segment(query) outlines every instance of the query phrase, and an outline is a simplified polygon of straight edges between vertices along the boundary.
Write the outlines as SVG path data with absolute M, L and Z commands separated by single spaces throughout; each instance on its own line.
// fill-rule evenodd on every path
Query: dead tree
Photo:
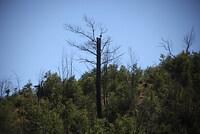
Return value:
M 61 78 L 63 82 L 67 79 L 69 79 L 69 77 L 72 77 L 73 71 L 72 72 L 73 68 L 72 70 L 73 64 L 73 56 L 72 58 L 73 54 L 70 58 L 70 61 L 66 53 L 64 48 L 63 47 L 61 62 L 61 69 L 59 66 L 58 69 L 59 75 Z
M 110 39 L 109 37 L 105 38 L 102 38 L 107 31 L 108 29 L 102 26 L 102 24 L 98 24 L 92 19 L 86 16 L 84 16 L 83 19 L 86 24 L 87 27 L 89 28 L 91 32 L 89 32 L 83 29 L 82 27 L 68 24 L 65 25 L 66 30 L 67 30 L 71 32 L 82 36 L 86 41 L 82 43 L 78 43 L 67 40 L 67 43 L 72 46 L 80 50 L 88 53 L 96 57 L 96 60 L 91 60 L 87 58 L 79 58 L 79 61 L 82 62 L 86 62 L 91 64 L 96 65 L 97 70 L 96 75 L 96 94 L 97 116 L 99 118 L 103 118 L 102 114 L 101 101 L 101 65 L 105 64 L 112 61 L 113 60 L 120 57 L 121 55 L 122 54 L 116 55 L 116 53 L 120 47 L 116 47 L 111 50 L 107 51 L 106 50 L 110 43 Z M 107 55 L 105 54 L 109 54 L 111 57 L 106 60 L 101 60 L 104 55 Z
M 163 41 L 159 44 L 161 44 L 161 48 L 162 46 L 167 52 L 168 50 L 168 53 L 169 55 L 174 57 L 173 53 L 172 55 L 173 49 L 173 42 L 168 40 L 166 40 L 162 38 L 161 41 Z
M 196 37 L 196 35 L 194 31 L 194 28 L 192 27 L 190 32 L 187 34 L 186 35 L 183 40 L 186 45 L 186 53 L 189 53 L 189 49 L 192 45 Z

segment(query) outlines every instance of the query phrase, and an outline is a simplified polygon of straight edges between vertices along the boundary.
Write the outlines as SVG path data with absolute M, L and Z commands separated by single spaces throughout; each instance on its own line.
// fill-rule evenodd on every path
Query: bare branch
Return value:
M 119 55 L 109 59 L 101 63 L 103 65 L 104 64 L 108 64 L 108 62 L 110 62 L 121 57 L 121 56 L 125 54 L 123 53 Z
M 75 67 L 73 67 L 74 70 L 81 75 L 81 71 L 79 70 Z
M 61 76 L 61 72 L 59 67 L 57 67 L 59 74 L 59 76 Z
M 117 46 L 119 47 L 115 47 L 111 52 L 110 50 L 102 52 L 102 55 L 107 54 L 113 54 L 117 52 L 121 47 L 122 46 Z
M 163 45 L 160 47 L 162 47 L 166 50 L 168 51 L 169 55 L 173 56 L 174 57 L 173 53 L 172 55 L 173 47 L 173 42 L 168 40 L 166 40 L 162 38 L 161 41 L 163 42 L 159 44 Z
M 196 35 L 194 31 L 194 30 L 193 26 L 191 30 L 184 38 L 183 41 L 185 42 L 186 46 L 186 51 L 188 54 L 189 50 L 189 49 L 192 45 L 196 37 Z
M 101 22 L 99 25 L 100 33 L 100 37 L 102 37 L 102 35 L 106 33 L 108 30 L 108 29 L 103 26 Z
M 111 38 L 109 37 L 105 40 L 107 41 L 103 41 L 102 46 L 101 52 L 103 52 L 105 47 L 109 47 L 111 40 Z
M 82 62 L 87 62 L 91 64 L 96 64 L 96 62 L 86 59 L 82 58 L 80 58 L 79 61 Z
M 62 54 L 61 63 L 61 67 L 62 68 L 58 67 L 59 75 L 61 78 L 63 80 L 67 78 L 69 78 L 69 71 L 70 73 L 69 68 L 69 64 L 68 57 L 66 53 L 64 48 L 63 47 Z
M 41 71 L 37 74 L 38 78 L 38 83 L 42 83 L 40 82 L 44 81 L 45 77 L 46 72 L 45 74 L 46 70 L 39 70 Z
M 132 48 L 130 46 L 129 49 L 128 48 L 130 59 L 131 65 L 128 66 L 132 66 L 137 63 L 137 60 L 134 52 Z
M 89 72 L 90 69 L 86 63 L 84 63 L 88 70 Z
M 83 19 L 86 23 L 88 27 L 90 27 L 92 30 L 92 37 L 94 41 L 95 39 L 95 32 L 96 28 L 95 21 L 92 19 L 86 16 L 84 16 Z
M 88 49 L 93 52 L 94 51 L 96 51 L 97 47 L 96 43 L 91 41 L 88 41 L 84 43 L 85 47 Z
M 87 39 L 88 39 L 87 41 L 81 44 L 78 44 L 74 42 L 67 40 L 66 42 L 70 45 L 77 48 L 78 49 L 89 53 L 95 56 L 97 56 L 97 41 L 95 35 L 98 35 L 94 32 L 99 32 L 101 38 L 103 34 L 104 34 L 109 30 L 103 26 L 102 23 L 98 24 L 91 18 L 84 16 L 83 19 L 86 24 L 87 28 L 88 26 L 92 32 L 87 32 L 83 30 L 80 26 L 66 25 L 65 24 L 65 28 L 69 31 L 73 32 L 73 33 L 81 35 Z M 109 48 L 111 40 L 111 38 L 109 37 L 102 39 L 101 51 L 101 56 L 104 56 L 104 60 L 103 63 L 110 62 L 118 58 L 123 54 L 116 56 L 116 54 L 120 47 L 118 47 L 111 49 Z M 87 59 L 80 58 L 79 61 L 83 62 L 87 62 L 93 64 L 97 64 L 93 61 L 91 61 Z
M 102 64 L 108 64 L 108 63 L 113 61 L 114 60 L 119 59 L 119 57 L 120 57 L 125 53 L 121 54 L 117 54 L 117 52 L 120 48 L 121 46 L 116 47 L 111 49 L 109 48 L 110 44 L 109 40 L 108 42 L 105 42 L 105 47 L 107 49 L 103 50 L 104 48 L 102 48 L 103 52 L 102 50 L 103 61 Z
M 19 91 L 20 89 L 20 79 L 16 72 L 13 70 L 12 72 L 14 73 L 17 83 L 17 87 Z
M 70 45 L 75 47 L 83 51 L 88 52 L 96 56 L 96 53 L 91 50 L 89 48 L 85 48 L 88 47 L 88 44 L 84 45 L 77 45 L 76 43 L 69 41 L 66 40 L 66 42 Z
M 82 28 L 78 26 L 74 26 L 69 24 L 65 24 L 65 26 L 66 30 L 70 31 L 76 34 L 79 34 L 91 40 L 92 41 L 96 42 L 95 39 L 93 39 L 90 35 L 86 34 L 86 33 Z
M 74 53 L 71 53 L 70 60 L 70 77 L 72 77 L 74 73 L 73 72 L 73 58 L 74 60 L 73 56 L 74 58 Z

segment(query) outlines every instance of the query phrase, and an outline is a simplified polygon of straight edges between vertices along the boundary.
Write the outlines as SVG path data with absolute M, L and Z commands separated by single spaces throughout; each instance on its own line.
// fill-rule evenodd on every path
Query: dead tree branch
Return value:
M 188 54 L 189 50 L 189 49 L 192 45 L 196 37 L 196 35 L 194 31 L 194 28 L 192 27 L 190 32 L 185 36 L 183 40 L 186 45 L 186 51 Z
M 79 45 L 73 42 L 69 41 L 66 40 L 67 43 L 71 46 L 75 47 L 80 50 L 87 52 L 89 52 L 91 54 L 96 56 L 96 54 L 92 49 L 91 51 L 91 46 L 90 46 L 86 43 L 83 44 L 85 45 Z M 93 47 L 93 49 L 94 49 L 94 48 Z
M 102 36 L 109 30 L 103 26 L 102 23 L 98 24 L 93 19 L 86 16 L 84 16 L 83 19 L 86 25 L 89 29 L 88 31 L 84 30 L 83 29 L 82 27 L 68 24 L 65 24 L 65 26 L 66 30 L 67 30 L 78 35 L 79 35 L 83 36 L 86 40 L 86 41 L 82 43 L 78 43 L 68 40 L 65 41 L 69 44 L 68 45 L 75 47 L 79 50 L 89 53 L 95 56 L 96 58 L 97 54 L 97 39 L 96 35 L 99 35 L 101 39 Z M 121 46 L 110 49 L 111 39 L 110 37 L 103 37 L 101 43 L 101 56 L 103 57 L 108 57 L 107 61 L 105 61 L 105 58 L 103 60 L 101 64 L 101 65 L 106 63 L 106 62 L 108 63 L 122 56 L 124 54 L 117 54 L 117 51 L 121 48 L 119 47 Z M 89 60 L 85 58 L 80 58 L 79 61 L 83 62 L 87 62 L 91 64 L 96 64 L 96 62 L 94 61 Z M 92 32 L 87 32 L 90 31 Z
M 169 55 L 174 57 L 173 53 L 172 55 L 173 47 L 173 42 L 168 40 L 166 40 L 162 38 L 161 41 L 163 41 L 159 44 L 161 44 L 161 48 L 162 47 L 166 50 L 167 50 Z

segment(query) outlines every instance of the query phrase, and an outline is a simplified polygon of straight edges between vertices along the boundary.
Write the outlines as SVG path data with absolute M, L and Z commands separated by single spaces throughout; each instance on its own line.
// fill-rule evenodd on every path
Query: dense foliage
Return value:
M 95 69 L 84 73 L 78 81 L 73 77 L 68 78 L 62 80 L 58 74 L 49 71 L 45 74 L 43 84 L 35 88 L 29 83 L 19 90 L 15 90 L 14 94 L 3 96 L 0 100 L 0 133 L 17 133 L 22 134 L 27 133 L 40 134 L 45 129 L 48 134 L 54 134 L 73 133 L 89 133 L 93 134 L 104 133 L 124 134 L 135 133 L 200 133 L 200 52 L 187 53 L 183 51 L 174 57 L 161 55 L 160 64 L 156 66 L 149 67 L 143 70 L 134 65 L 129 69 L 122 65 L 121 67 L 115 64 L 102 67 L 102 97 L 103 119 L 97 119 L 96 114 L 96 102 Z

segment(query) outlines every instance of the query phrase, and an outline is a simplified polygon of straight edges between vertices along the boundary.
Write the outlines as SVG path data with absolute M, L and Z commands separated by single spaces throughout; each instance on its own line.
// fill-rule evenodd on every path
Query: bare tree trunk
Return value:
M 96 93 L 97 97 L 95 98 L 97 98 L 96 102 L 97 100 L 97 117 L 99 118 L 103 118 L 102 115 L 101 99 L 101 81 L 100 83 L 101 77 L 101 38 L 97 38 L 97 66 L 96 64 L 97 68 L 96 81 L 96 88 L 97 92 L 96 90 L 97 94 Z

